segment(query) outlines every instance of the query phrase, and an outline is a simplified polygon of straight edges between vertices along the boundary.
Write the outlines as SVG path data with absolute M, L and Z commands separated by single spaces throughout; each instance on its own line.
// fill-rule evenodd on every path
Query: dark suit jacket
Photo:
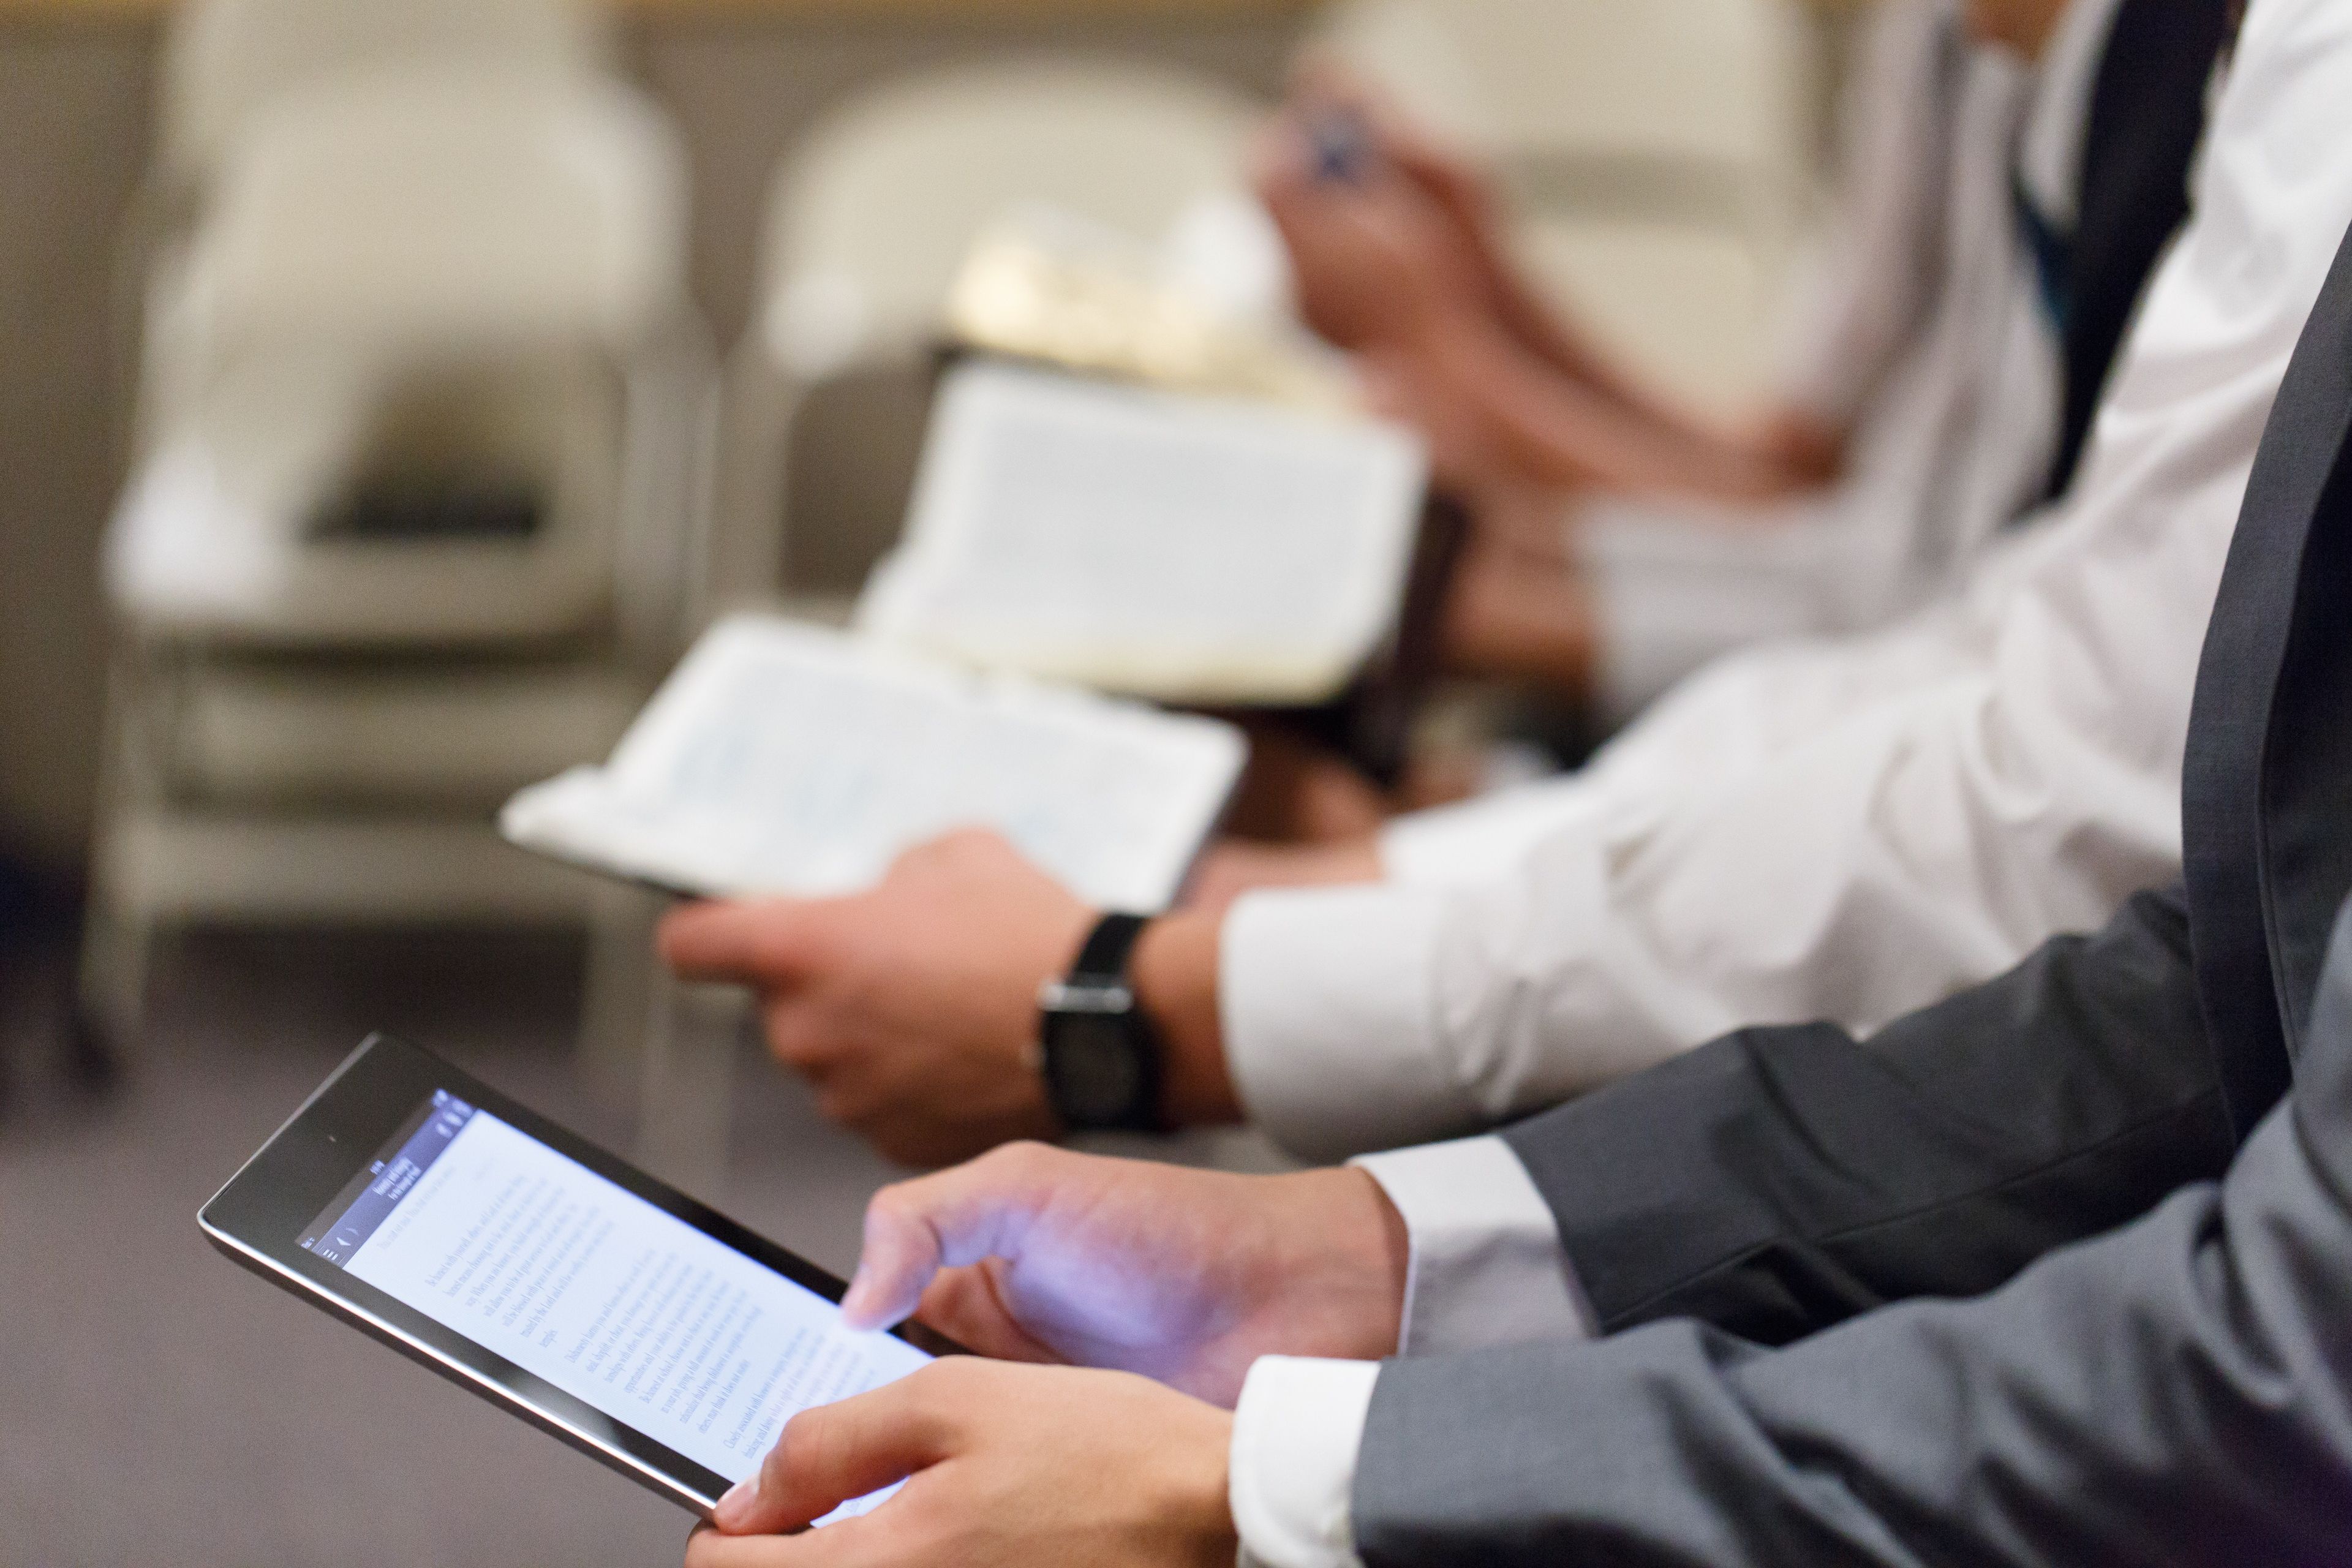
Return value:
M 2347 910 L 2315 1009 L 2294 1008 L 2303 1049 L 2292 1100 L 2266 1118 L 2221 1184 L 2193 1184 L 2124 1230 L 2053 1253 L 1989 1298 L 1894 1306 L 1780 1351 L 1763 1351 L 1687 1321 L 1654 1324 L 1591 1346 L 1533 1346 L 1391 1364 L 1374 1386 L 1351 1510 L 1359 1552 L 1370 1564 L 1644 1568 L 2337 1568 L 2352 1552 L 2352 910 Z
M 2186 1183 L 2216 1177 L 2288 1087 L 2333 910 L 2352 886 L 2352 474 L 2344 456 L 2352 417 L 2352 239 L 2347 239 L 2290 364 L 2255 464 L 2207 637 L 2192 712 L 2184 784 L 2185 888 L 2138 897 L 2096 936 L 2054 941 L 2008 976 L 1895 1024 L 1865 1045 L 1827 1026 L 1746 1030 L 1505 1133 L 1545 1194 L 1601 1326 L 1612 1331 L 1659 1317 L 1698 1316 L 1761 1343 L 1782 1343 L 1895 1299 L 1985 1292 L 2043 1253 L 2142 1214 Z

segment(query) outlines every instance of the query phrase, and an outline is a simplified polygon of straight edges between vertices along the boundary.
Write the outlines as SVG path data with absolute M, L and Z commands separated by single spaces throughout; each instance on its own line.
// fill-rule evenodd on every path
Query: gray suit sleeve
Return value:
M 1662 1318 L 1692 1316 L 1759 1343 L 1783 1344 L 1856 1313 L 1915 1295 L 1980 1295 L 2047 1251 L 2137 1217 L 2183 1184 L 2219 1177 L 2244 1130 L 2232 1125 L 2199 1005 L 2185 910 L 2179 889 L 2138 895 L 2097 935 L 2053 940 L 2008 975 L 1899 1021 L 1863 1042 L 1828 1025 L 1744 1030 L 1509 1130 L 1505 1135 L 1545 1196 L 1601 1328 L 1612 1331 Z
M 1370 1409 L 1352 1501 L 1360 1552 L 1374 1568 L 1393 1564 L 1808 1565 L 2342 1563 L 2352 1539 L 2352 921 L 2341 923 L 2294 1099 L 2266 1119 L 2222 1182 L 2189 1187 L 2125 1230 L 2054 1253 L 1987 1299 L 1894 1306 L 1784 1350 L 1762 1350 L 1692 1322 L 1658 1323 L 1595 1346 L 1531 1348 L 1392 1364 L 1382 1371 Z

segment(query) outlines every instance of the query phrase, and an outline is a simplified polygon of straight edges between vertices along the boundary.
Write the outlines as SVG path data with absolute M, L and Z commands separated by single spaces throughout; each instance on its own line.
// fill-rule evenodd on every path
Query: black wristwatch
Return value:
M 1129 959 L 1147 919 L 1137 915 L 1115 913 L 1104 915 L 1084 944 L 1067 978 L 1043 985 L 1039 996 L 1042 1068 L 1049 1100 L 1063 1123 L 1072 1131 L 1119 1130 L 1159 1131 L 1164 1127 L 1160 1100 L 1162 1059 L 1160 1038 L 1140 1006 L 1127 975 Z

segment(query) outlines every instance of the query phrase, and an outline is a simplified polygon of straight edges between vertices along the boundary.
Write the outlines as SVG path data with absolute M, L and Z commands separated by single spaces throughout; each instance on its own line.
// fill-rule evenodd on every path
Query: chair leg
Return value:
M 121 644 L 110 650 L 103 713 L 94 830 L 65 1047 L 65 1066 L 75 1081 L 100 1089 L 118 1079 L 142 1037 L 158 917 L 135 893 L 125 893 L 114 862 L 122 825 L 141 804 L 159 801 L 163 793 L 142 734 L 142 696 L 153 683 L 153 668 L 135 647 Z
M 66 1067 L 78 1083 L 103 1088 L 117 1079 L 142 1036 L 154 939 L 152 920 L 111 909 L 95 891 L 81 931 L 74 1005 L 66 1044 Z
M 601 1102 L 618 1110 L 631 1105 L 638 1089 L 654 970 L 653 931 L 666 901 L 662 895 L 600 878 L 589 893 L 587 949 L 577 1057 L 582 1080 Z

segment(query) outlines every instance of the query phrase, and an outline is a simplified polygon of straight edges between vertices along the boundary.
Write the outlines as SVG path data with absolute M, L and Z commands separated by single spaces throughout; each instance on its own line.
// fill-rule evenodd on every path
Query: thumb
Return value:
M 759 1468 L 723 1495 L 713 1510 L 712 1521 L 725 1535 L 772 1534 L 801 1530 L 845 1503 L 887 1487 L 941 1458 L 946 1436 L 942 1424 L 932 1418 L 926 1370 L 838 1403 L 802 1410 L 791 1417 Z M 828 1529 L 827 1537 L 840 1543 L 831 1531 L 861 1522 L 852 1520 Z
M 915 1312 L 926 1289 L 942 1268 L 967 1266 L 994 1256 L 1014 1260 L 1057 1163 L 1070 1157 L 1040 1144 L 1008 1145 L 960 1167 L 883 1188 L 867 1208 L 860 1264 L 842 1303 L 843 1318 L 855 1329 L 879 1329 L 900 1323 Z
M 656 933 L 656 945 L 664 961 L 681 980 L 726 981 L 754 984 L 781 978 L 794 968 L 793 955 L 803 926 L 802 905 L 791 900 L 753 901 L 704 901 L 675 908 L 663 918 Z

